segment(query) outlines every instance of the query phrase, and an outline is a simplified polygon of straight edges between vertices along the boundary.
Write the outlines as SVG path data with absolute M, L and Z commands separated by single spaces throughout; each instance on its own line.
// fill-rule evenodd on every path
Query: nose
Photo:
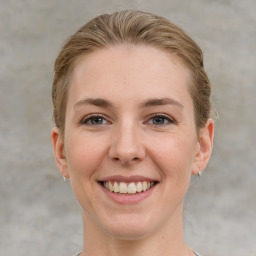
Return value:
M 114 161 L 126 166 L 132 165 L 141 161 L 145 158 L 145 149 L 142 142 L 142 139 L 139 133 L 139 128 L 135 126 L 137 125 L 131 124 L 124 124 L 116 128 L 113 132 L 110 149 L 109 152 L 109 157 Z

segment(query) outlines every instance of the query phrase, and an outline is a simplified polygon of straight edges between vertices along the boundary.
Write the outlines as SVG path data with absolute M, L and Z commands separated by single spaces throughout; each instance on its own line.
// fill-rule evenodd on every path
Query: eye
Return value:
M 168 115 L 162 114 L 155 114 L 146 122 L 148 123 L 155 126 L 162 126 L 174 123 L 174 120 L 170 117 Z
M 104 125 L 108 123 L 109 123 L 103 116 L 96 114 L 91 115 L 87 116 L 81 120 L 81 124 L 95 126 L 99 126 Z

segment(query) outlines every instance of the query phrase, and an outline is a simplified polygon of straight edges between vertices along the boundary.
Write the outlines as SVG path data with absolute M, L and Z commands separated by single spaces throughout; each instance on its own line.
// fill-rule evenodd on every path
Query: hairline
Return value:
M 91 54 L 99 50 L 114 48 L 118 46 L 145 46 L 150 47 L 161 50 L 177 58 L 178 62 L 188 71 L 188 81 L 187 88 L 190 95 L 192 99 L 193 104 L 193 108 L 194 122 L 197 134 L 198 134 L 201 127 L 197 121 L 195 103 L 194 97 L 195 97 L 194 92 L 195 90 L 194 77 L 193 73 L 191 69 L 184 59 L 174 50 L 168 49 L 163 46 L 155 44 L 152 42 L 143 41 L 135 42 L 128 42 L 122 41 L 124 42 L 113 42 L 103 45 L 98 46 L 83 53 L 76 56 L 70 66 L 67 73 L 66 77 L 66 81 L 64 102 L 65 102 L 63 110 L 63 122 L 62 127 L 58 127 L 61 131 L 61 133 L 65 134 L 66 112 L 67 106 L 68 96 L 70 88 L 72 85 L 72 80 L 73 74 L 75 69 L 82 59 Z

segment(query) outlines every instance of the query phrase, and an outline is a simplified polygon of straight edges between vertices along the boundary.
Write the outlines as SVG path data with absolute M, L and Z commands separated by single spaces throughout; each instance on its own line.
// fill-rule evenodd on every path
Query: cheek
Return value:
M 165 178 L 171 178 L 177 181 L 184 178 L 185 175 L 190 179 L 193 164 L 194 156 L 194 151 L 195 147 L 194 144 L 190 138 L 183 138 L 185 137 L 180 138 L 173 136 L 172 138 L 166 139 L 165 138 L 164 142 L 156 141 L 151 144 L 155 145 L 154 150 L 155 160 L 162 171 Z
M 104 148 L 102 143 L 97 142 L 97 139 L 88 138 L 88 137 L 77 136 L 73 136 L 67 139 L 66 149 L 68 164 L 71 176 L 77 175 L 82 176 L 89 176 L 93 175 L 94 171 L 98 168 L 104 155 Z
M 66 149 L 67 159 L 70 176 L 71 185 L 74 193 L 77 200 L 84 210 L 90 214 L 93 207 L 93 203 L 98 201 L 94 192 L 96 183 L 95 180 L 95 176 L 96 170 L 101 166 L 104 155 L 104 148 L 102 144 L 96 139 L 91 137 L 91 139 L 86 136 L 79 134 L 71 134 L 66 140 Z

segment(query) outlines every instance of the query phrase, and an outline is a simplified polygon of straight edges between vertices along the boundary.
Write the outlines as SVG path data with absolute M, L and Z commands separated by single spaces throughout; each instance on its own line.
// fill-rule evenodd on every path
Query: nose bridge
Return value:
M 145 152 L 141 139 L 139 127 L 136 123 L 135 121 L 130 118 L 125 119 L 127 120 L 123 120 L 117 124 L 113 133 L 112 141 L 110 151 L 110 156 L 113 160 L 121 162 L 123 164 L 130 164 L 136 162 L 137 162 L 143 159 L 145 155 Z

